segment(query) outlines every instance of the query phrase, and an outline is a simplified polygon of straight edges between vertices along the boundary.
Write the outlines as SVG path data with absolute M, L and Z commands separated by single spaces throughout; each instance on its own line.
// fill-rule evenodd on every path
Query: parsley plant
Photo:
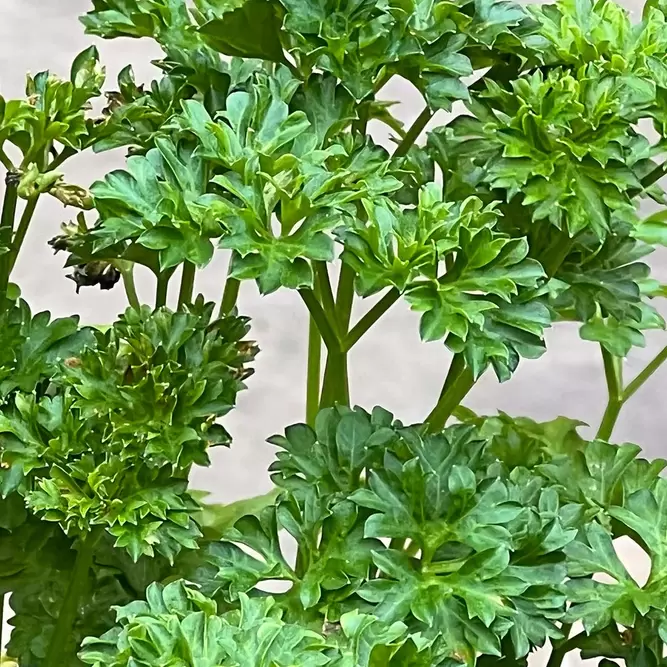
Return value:
M 642 460 L 638 445 L 613 443 L 613 428 L 624 405 L 667 358 L 667 347 L 632 380 L 623 379 L 624 359 L 648 329 L 666 328 L 652 301 L 667 294 L 643 260 L 656 246 L 667 245 L 667 199 L 658 181 L 667 174 L 667 3 L 648 0 L 638 24 L 612 0 L 562 0 L 534 7 L 493 0 L 94 0 L 82 23 L 91 36 L 155 39 L 164 52 L 159 80 L 139 86 L 129 66 L 121 72 L 101 117 L 94 117 L 90 104 L 101 95 L 106 75 L 94 47 L 76 57 L 67 80 L 45 71 L 28 78 L 25 100 L 0 100 L 0 159 L 4 172 L 0 233 L 0 586 L 13 611 L 7 655 L 17 667 L 525 667 L 536 649 L 550 650 L 548 667 L 559 667 L 569 652 L 635 667 L 667 666 L 667 480 L 660 475 L 667 462 Z M 220 419 L 233 408 L 258 352 L 237 295 L 242 280 L 253 280 L 263 295 L 282 289 L 296 290 L 310 316 L 304 421 L 269 439 L 278 452 L 270 470 L 276 491 L 226 506 L 209 505 L 188 483 L 191 467 L 209 465 L 209 448 L 232 442 Z M 521 416 L 473 414 L 462 402 L 483 373 L 507 382 L 519 365 L 545 354 L 545 329 L 575 321 L 593 353 L 602 355 L 609 397 L 596 438 L 587 442 L 567 417 L 541 424 Z M 365 410 L 349 402 L 348 353 L 400 298 L 419 314 L 421 339 L 442 342 L 452 353 L 451 366 L 422 423 L 407 425 L 379 406 Z M 76 211 L 51 244 L 61 254 L 77 288 L 126 289 L 129 308 L 106 327 L 93 327 L 31 311 L 11 277 L 36 208 L 50 195 Z M 127 148 L 126 165 L 86 189 L 66 181 L 59 168 L 79 151 Z M 423 98 L 423 112 L 406 128 L 378 95 L 393 76 L 408 80 Z M 218 251 L 231 258 L 220 304 L 208 303 L 194 292 L 195 276 Z M 616 554 L 616 539 L 634 540 L 651 558 L 648 580 L 638 584 Z M 154 275 L 154 302 L 141 304 L 133 284 L 137 264 Z M 372 140 L 369 124 L 386 124 L 394 140 L 391 151 Z M 168 286 L 178 283 L 178 303 L 167 307 Z M 657 212 L 642 218 L 639 205 L 649 198 Z M 364 316 L 353 318 L 353 306 L 368 298 Z M 285 546 L 285 534 L 297 544 L 295 558 Z M 652 124 L 652 140 L 637 128 Z

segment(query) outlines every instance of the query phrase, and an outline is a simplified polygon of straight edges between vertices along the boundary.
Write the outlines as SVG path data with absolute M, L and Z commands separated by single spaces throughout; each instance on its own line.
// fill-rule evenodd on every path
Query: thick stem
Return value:
M 628 401 L 658 369 L 667 359 L 667 346 L 662 349 L 632 381 L 628 384 L 623 393 L 623 402 Z
M 181 283 L 179 292 L 178 305 L 179 308 L 192 302 L 192 298 L 194 289 L 194 284 L 196 269 L 195 265 L 191 262 L 185 261 L 183 265 Z
M 406 155 L 433 116 L 433 113 L 427 105 L 414 122 L 407 132 L 405 136 L 396 149 L 394 153 L 394 157 L 402 157 Z
M 596 439 L 608 441 L 612 434 L 623 404 L 621 401 L 609 399 L 599 428 L 596 434 Z
M 125 290 L 129 305 L 134 309 L 138 311 L 141 307 L 136 288 L 134 277 L 134 263 L 121 260 L 116 263 L 116 264 L 121 274 Z
M 339 339 L 319 301 L 315 293 L 310 289 L 299 289 L 299 293 L 317 327 L 322 338 L 330 353 L 335 352 L 340 353 L 341 348 Z
M 78 615 L 80 599 L 87 585 L 89 571 L 92 565 L 95 546 L 99 537 L 100 533 L 96 531 L 88 534 L 79 544 L 79 548 L 71 578 L 51 639 L 45 662 L 45 667 L 61 667 L 65 662 L 65 651 L 72 638 L 72 629 Z
M 311 317 L 309 323 L 309 330 L 308 353 L 306 403 L 306 421 L 310 426 L 314 426 L 319 407 L 321 364 L 322 339 L 314 319 Z
M 4 302 L 7 290 L 11 268 L 11 250 L 13 230 L 18 196 L 18 186 L 20 179 L 19 173 L 14 172 L 7 172 L 5 179 L 5 191 L 2 212 L 0 219 L 0 249 L 7 249 L 0 256 L 0 299 Z
M 613 355 L 601 346 L 605 376 L 608 392 L 608 402 L 600 426 L 596 435 L 597 439 L 607 440 L 610 438 L 619 415 L 623 404 L 622 377 L 622 373 L 621 360 Z
M 222 317 L 230 314 L 235 307 L 238 299 L 240 284 L 239 280 L 228 275 L 223 292 L 219 315 Z
M 554 644 L 548 663 L 545 667 L 561 667 L 563 661 L 567 653 L 577 648 L 577 643 L 583 635 L 583 632 L 569 639 L 569 635 L 572 625 L 566 624 L 562 627 L 564 638 L 558 642 Z
M 155 305 L 155 309 L 162 308 L 160 307 L 166 306 L 169 282 L 171 276 L 171 272 L 161 272 L 157 278 Z
M 320 401 L 320 409 L 331 407 L 337 404 L 346 405 L 350 404 L 347 365 L 347 354 L 340 351 L 328 351 L 327 360 L 324 376 Z
M 475 379 L 471 370 L 464 365 L 459 372 L 455 374 L 455 377 L 448 375 L 446 380 L 438 402 L 426 419 L 425 423 L 429 432 L 434 433 L 442 430 L 455 409 L 465 397 L 475 384 Z M 457 360 L 458 355 L 455 355 L 450 370 L 460 363 Z
M 551 244 L 547 250 L 546 257 L 542 262 L 544 270 L 548 278 L 554 277 L 556 273 L 563 263 L 570 251 L 574 242 L 574 238 L 569 237 L 566 232 L 561 232 L 558 237 L 555 243 Z
M 343 347 L 347 351 L 351 349 L 356 343 L 384 314 L 400 297 L 400 293 L 398 289 L 392 288 L 361 318 L 348 334 L 345 339 Z
M 450 366 L 441 391 L 440 398 L 444 396 L 461 374 L 465 368 L 465 360 L 463 354 L 455 354 L 451 361 Z
M 336 404 L 349 405 L 350 401 L 347 361 L 347 351 L 343 349 L 335 350 L 328 349 L 320 403 L 320 409 L 330 407 Z M 355 274 L 353 269 L 346 264 L 342 262 L 337 289 L 335 308 L 335 314 L 337 329 L 342 341 L 347 335 L 349 328 L 354 297 L 354 288 Z
M 39 195 L 31 198 L 27 201 L 19 222 L 16 232 L 13 237 L 10 254 L 9 263 L 9 268 L 10 274 L 14 267 L 26 236 L 39 199 Z

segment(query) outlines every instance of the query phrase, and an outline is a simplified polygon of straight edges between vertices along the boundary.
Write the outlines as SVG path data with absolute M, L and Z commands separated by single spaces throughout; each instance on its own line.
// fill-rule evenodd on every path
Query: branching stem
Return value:
M 610 438 L 619 415 L 623 404 L 622 375 L 621 359 L 612 355 L 602 345 L 601 347 L 605 376 L 608 392 L 608 400 L 601 424 L 596 435 L 597 439 L 607 440 Z
M 586 635 L 584 633 L 580 633 L 569 639 L 569 634 L 571 630 L 571 625 L 565 624 L 562 629 L 563 630 L 564 638 L 559 642 L 555 643 L 547 665 L 544 667 L 561 667 L 563 661 L 567 653 L 577 648 L 578 641 Z
M 329 352 L 340 353 L 341 349 L 340 343 L 337 334 L 332 325 L 314 291 L 310 289 L 300 289 L 299 293 L 311 316 L 314 321 L 323 340 L 329 351 Z
M 602 351 L 606 382 L 608 389 L 608 402 L 599 428 L 596 437 L 607 441 L 611 436 L 621 411 L 626 402 L 648 381 L 667 359 L 667 345 L 647 364 L 627 386 L 623 389 L 622 372 L 622 360 L 611 355 L 602 347 Z
M 392 288 L 361 318 L 348 334 L 344 342 L 343 347 L 348 352 L 358 341 L 391 307 L 400 297 L 400 293 L 398 289 Z
M 625 402 L 631 398 L 637 391 L 658 369 L 667 359 L 667 345 L 650 361 L 647 365 L 627 386 L 623 392 L 623 402 Z

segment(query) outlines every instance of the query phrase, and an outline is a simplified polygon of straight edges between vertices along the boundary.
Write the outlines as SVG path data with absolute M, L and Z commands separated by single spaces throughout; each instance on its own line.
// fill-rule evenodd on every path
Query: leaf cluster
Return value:
M 213 305 L 198 301 L 187 312 L 129 310 L 106 331 L 87 332 L 89 340 L 75 353 L 60 359 L 55 373 L 43 392 L 15 391 L 0 417 L 0 429 L 4 435 L 2 455 L 5 494 L 18 490 L 34 513 L 49 521 L 58 522 L 67 535 L 84 537 L 101 526 L 116 538 L 116 546 L 126 548 L 134 560 L 157 551 L 170 559 L 182 548 L 195 548 L 199 531 L 192 516 L 198 506 L 186 492 L 188 472 L 193 464 L 208 464 L 208 447 L 229 443 L 227 431 L 214 421 L 231 409 L 248 373 L 245 365 L 253 359 L 256 347 L 242 338 L 248 332 L 245 319 L 231 316 L 219 320 L 212 317 Z
M 665 463 L 637 460 L 638 447 L 585 441 L 576 433 L 577 423 L 563 418 L 544 424 L 502 415 L 451 426 L 436 435 L 424 435 L 420 425 L 405 427 L 383 409 L 339 408 L 320 412 L 314 430 L 300 423 L 270 440 L 279 447 L 272 477 L 282 492 L 274 503 L 240 518 L 205 549 L 195 570 L 189 556 L 180 570 L 200 588 L 181 582 L 150 588 L 145 601 L 117 610 L 118 626 L 99 639 L 86 640 L 81 656 L 85 664 L 122 666 L 134 664 L 150 666 L 174 660 L 183 665 L 423 665 L 526 664 L 527 654 L 547 641 L 582 649 L 583 654 L 661 664 L 664 632 L 664 532 L 660 515 L 667 487 L 659 474 Z M 652 566 L 648 581 L 642 587 L 628 573 L 616 554 L 613 539 L 629 535 L 650 554 Z M 284 530 L 297 542 L 296 560 L 288 556 L 279 538 Z M 289 584 L 286 593 L 268 595 L 265 584 L 279 579 Z M 562 628 L 581 620 L 586 631 L 568 640 Z M 600 572 L 613 578 L 613 583 L 601 583 Z

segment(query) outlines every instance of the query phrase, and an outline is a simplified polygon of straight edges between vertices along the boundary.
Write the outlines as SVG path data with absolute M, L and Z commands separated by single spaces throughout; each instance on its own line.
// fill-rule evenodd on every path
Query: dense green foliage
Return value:
M 537 648 L 552 646 L 549 667 L 559 667 L 569 651 L 639 667 L 667 665 L 667 481 L 660 475 L 667 462 L 640 460 L 638 446 L 609 442 L 622 407 L 667 358 L 667 347 L 626 385 L 622 361 L 648 330 L 666 327 L 653 301 L 667 295 L 643 259 L 667 240 L 663 163 L 667 133 L 667 5 L 649 0 L 638 23 L 611 0 L 565 0 L 533 7 L 500 0 L 95 0 L 82 22 L 91 36 L 153 39 L 164 51 L 159 79 L 145 86 L 124 68 L 100 118 L 90 111 L 106 80 L 95 47 L 76 56 L 68 81 L 46 72 L 28 78 L 25 100 L 0 100 L 0 162 L 5 169 L 0 234 L 0 589 L 13 610 L 7 654 L 20 667 L 455 667 L 524 667 Z M 297 291 L 310 315 L 305 420 L 274 437 L 273 492 L 226 506 L 212 505 L 188 484 L 192 466 L 209 466 L 208 448 L 232 443 L 220 420 L 233 408 L 258 350 L 237 302 L 242 280 L 253 280 L 263 295 L 283 288 Z M 461 403 L 484 372 L 509 381 L 520 362 L 546 353 L 545 330 L 564 321 L 579 323 L 581 338 L 600 349 L 609 398 L 596 439 L 585 441 L 569 418 L 539 424 L 525 417 L 475 415 Z M 421 339 L 443 342 L 453 356 L 440 396 L 420 424 L 404 425 L 382 407 L 368 412 L 350 403 L 348 352 L 402 298 L 418 313 Z M 76 288 L 125 289 L 129 308 L 112 323 L 94 327 L 31 310 L 10 278 L 40 200 L 52 195 L 75 212 L 50 245 L 62 254 Z M 67 182 L 59 167 L 79 151 L 127 150 L 126 165 L 86 188 Z M 425 108 L 406 128 L 381 95 L 394 76 L 410 82 Z M 196 274 L 221 250 L 230 260 L 222 300 L 217 306 L 194 292 Z M 649 578 L 640 586 L 616 553 L 619 538 L 633 541 L 651 557 Z M 155 302 L 141 304 L 133 281 L 137 264 L 154 276 Z M 353 305 L 373 299 L 364 316 L 352 322 Z M 379 125 L 388 127 L 394 146 L 376 140 Z M 168 305 L 169 285 L 177 280 L 178 300 Z M 639 205 L 649 200 L 656 212 L 642 218 Z

